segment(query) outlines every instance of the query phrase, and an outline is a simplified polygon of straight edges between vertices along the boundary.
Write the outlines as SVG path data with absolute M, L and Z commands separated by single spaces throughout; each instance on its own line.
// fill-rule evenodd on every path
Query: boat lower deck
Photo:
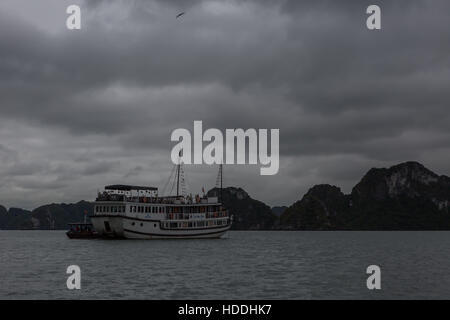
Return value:
M 228 218 L 213 219 L 214 225 L 205 224 L 205 227 L 187 228 L 162 228 L 161 226 L 165 224 L 166 220 L 157 220 L 143 219 L 122 215 L 95 215 L 90 217 L 96 231 L 103 237 L 114 238 L 137 239 L 184 239 L 207 238 L 220 238 L 231 228 L 231 220 Z

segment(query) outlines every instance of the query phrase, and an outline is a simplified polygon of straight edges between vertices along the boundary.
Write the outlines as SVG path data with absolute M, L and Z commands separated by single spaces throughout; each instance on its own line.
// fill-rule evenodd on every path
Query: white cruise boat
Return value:
M 193 238 L 220 238 L 230 229 L 232 220 L 228 213 L 219 200 L 221 193 L 216 197 L 179 195 L 180 164 L 177 168 L 177 196 L 158 197 L 158 188 L 151 187 L 124 185 L 112 185 L 106 186 L 104 191 L 98 193 L 94 208 L 94 213 L 91 217 L 92 224 L 100 236 L 104 237 L 134 239 L 165 239 L 174 238 L 178 239 Z M 220 167 L 220 191 L 222 187 L 222 167 Z

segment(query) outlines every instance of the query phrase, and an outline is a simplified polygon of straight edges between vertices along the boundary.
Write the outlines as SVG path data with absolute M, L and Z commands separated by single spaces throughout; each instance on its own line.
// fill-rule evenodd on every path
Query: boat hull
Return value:
M 95 215 L 90 217 L 95 229 L 101 236 L 106 238 L 127 239 L 203 239 L 220 238 L 230 229 L 231 224 L 220 226 L 190 229 L 167 229 L 161 228 L 161 224 L 159 220 L 140 219 L 126 216 Z

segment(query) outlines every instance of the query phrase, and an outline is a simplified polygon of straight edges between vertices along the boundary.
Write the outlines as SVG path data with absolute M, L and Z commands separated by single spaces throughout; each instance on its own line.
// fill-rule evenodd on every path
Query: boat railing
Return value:
M 209 204 L 204 198 L 202 203 L 202 201 L 197 201 L 186 199 L 182 197 L 175 197 L 171 196 L 163 197 L 139 196 L 130 196 L 122 194 L 104 192 L 102 193 L 98 193 L 96 201 L 105 201 L 128 202 L 140 203 L 163 204 Z
M 222 217 L 224 218 L 216 219 L 192 220 L 179 219 L 175 220 L 164 220 L 160 222 L 161 229 L 179 229 L 177 230 L 184 229 L 197 229 L 217 227 L 225 227 L 229 225 L 231 221 L 229 217 Z
M 225 211 L 221 211 L 202 213 L 167 213 L 166 215 L 166 219 L 169 220 L 195 220 L 214 219 L 227 217 L 229 216 L 228 212 L 224 210 Z

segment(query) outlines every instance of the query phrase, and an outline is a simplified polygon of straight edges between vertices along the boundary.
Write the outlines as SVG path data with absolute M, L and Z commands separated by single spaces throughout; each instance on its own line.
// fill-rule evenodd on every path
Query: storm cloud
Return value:
M 366 28 L 366 9 L 373 1 L 123 1 L 4 0 L 0 7 L 0 205 L 32 208 L 43 203 L 93 199 L 97 190 L 110 183 L 148 184 L 163 187 L 172 170 L 170 133 L 178 127 L 192 130 L 193 120 L 202 120 L 204 128 L 280 128 L 280 172 L 274 176 L 259 176 L 259 166 L 225 166 L 225 184 L 243 187 L 253 197 L 274 205 L 289 205 L 316 183 L 329 183 L 341 186 L 346 193 L 371 166 L 390 166 L 402 161 L 415 160 L 442 174 L 450 174 L 450 115 L 448 103 L 450 99 L 450 31 L 448 27 L 449 2 L 445 1 L 376 1 L 382 11 L 382 30 L 371 31 Z M 186 166 L 187 181 L 192 193 L 214 186 L 217 167 Z M 82 12 L 82 30 L 67 30 L 65 8 L 71 4 L 79 4 Z M 179 19 L 174 18 L 182 10 L 187 13 Z

